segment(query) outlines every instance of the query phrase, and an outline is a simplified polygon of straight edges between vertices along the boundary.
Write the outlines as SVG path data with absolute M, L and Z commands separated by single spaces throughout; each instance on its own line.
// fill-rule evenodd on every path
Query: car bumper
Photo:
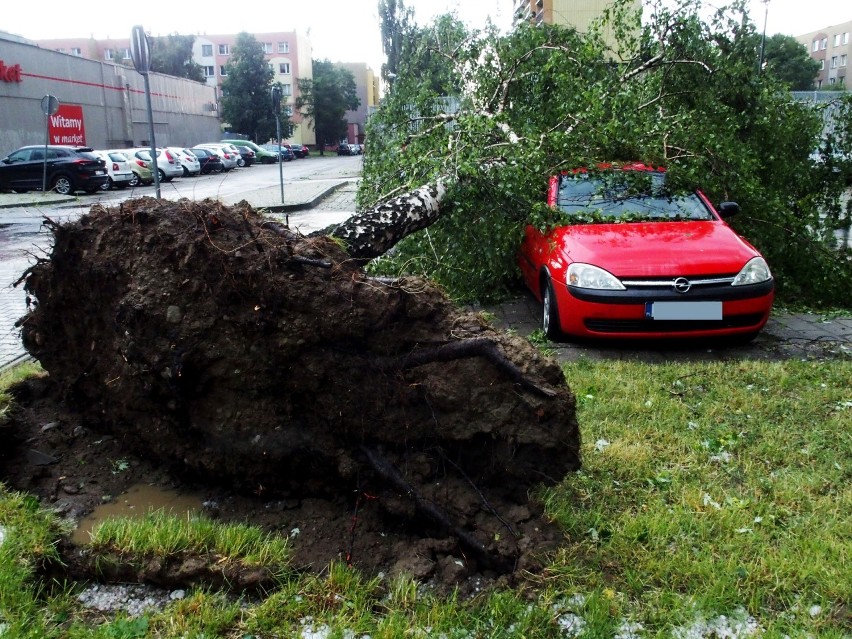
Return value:
M 661 339 L 735 336 L 753 334 L 761 330 L 768 320 L 774 298 L 774 285 L 772 281 L 762 284 L 739 287 L 728 287 L 724 293 L 708 293 L 691 297 L 664 295 L 649 296 L 628 292 L 577 291 L 564 285 L 556 285 L 561 328 L 564 333 L 577 337 L 639 339 Z M 675 302 L 675 308 L 690 309 L 671 319 L 654 319 L 653 307 L 661 302 L 668 304 Z M 684 318 L 684 315 L 694 315 L 692 309 L 702 305 L 717 309 L 721 305 L 721 318 L 701 316 Z

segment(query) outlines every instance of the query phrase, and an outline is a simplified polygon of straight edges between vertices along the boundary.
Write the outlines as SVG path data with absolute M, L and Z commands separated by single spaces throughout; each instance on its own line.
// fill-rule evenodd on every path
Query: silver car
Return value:
M 177 157 L 182 167 L 183 173 L 183 177 L 196 176 L 200 174 L 201 168 L 198 159 L 188 148 L 169 147 L 165 149 Z
M 211 150 L 220 156 L 223 166 L 223 171 L 227 172 L 237 167 L 240 157 L 239 153 L 233 151 L 228 148 L 229 145 L 210 143 L 195 144 L 195 146 Z
M 108 190 L 112 187 L 122 189 L 131 185 L 134 175 L 128 159 L 122 152 L 113 150 L 99 150 L 93 152 L 99 157 L 104 160 L 108 175 L 109 180 L 100 187 L 104 190 Z

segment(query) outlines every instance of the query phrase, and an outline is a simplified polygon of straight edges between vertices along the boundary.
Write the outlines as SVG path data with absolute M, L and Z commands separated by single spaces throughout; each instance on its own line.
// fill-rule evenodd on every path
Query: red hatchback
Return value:
M 767 322 L 774 297 L 774 281 L 764 257 L 721 219 L 740 211 L 737 203 L 723 202 L 717 211 L 701 191 L 673 195 L 665 190 L 665 171 L 642 164 L 615 166 L 606 165 L 592 171 L 581 169 L 551 177 L 547 203 L 561 211 L 567 222 L 544 233 L 528 225 L 517 260 L 527 285 L 542 304 L 542 327 L 549 339 L 557 340 L 564 337 L 685 338 L 724 336 L 752 339 Z

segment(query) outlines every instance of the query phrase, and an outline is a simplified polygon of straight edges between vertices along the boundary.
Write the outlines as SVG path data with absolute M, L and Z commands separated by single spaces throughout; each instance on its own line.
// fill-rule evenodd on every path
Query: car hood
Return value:
M 760 254 L 722 221 L 672 221 L 662 222 L 576 225 L 557 228 L 552 234 L 568 263 L 581 262 L 596 265 L 619 277 L 637 277 L 683 275 L 735 274 L 752 258 Z

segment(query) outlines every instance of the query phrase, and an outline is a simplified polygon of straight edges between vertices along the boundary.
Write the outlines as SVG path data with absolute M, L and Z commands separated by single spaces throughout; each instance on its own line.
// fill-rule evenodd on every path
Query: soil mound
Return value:
M 141 198 L 111 209 L 97 206 L 73 224 L 52 224 L 55 240 L 51 257 L 29 269 L 25 286 L 33 302 L 21 325 L 24 345 L 48 372 L 55 394 L 82 423 L 173 476 L 280 504 L 288 522 L 304 506 L 320 532 L 327 524 L 336 526 L 335 540 L 322 545 L 325 556 L 301 557 L 317 568 L 342 558 L 377 569 L 395 568 L 426 578 L 438 575 L 455 582 L 479 571 L 505 575 L 533 565 L 543 543 L 557 538 L 527 494 L 540 483 L 554 483 L 579 466 L 579 436 L 572 395 L 556 362 L 543 356 L 524 339 L 494 330 L 481 316 L 459 310 L 432 284 L 414 277 L 388 282 L 369 277 L 333 239 L 300 236 L 242 203 L 230 208 L 217 202 L 167 201 Z M 312 547 L 302 533 L 295 546 Z

